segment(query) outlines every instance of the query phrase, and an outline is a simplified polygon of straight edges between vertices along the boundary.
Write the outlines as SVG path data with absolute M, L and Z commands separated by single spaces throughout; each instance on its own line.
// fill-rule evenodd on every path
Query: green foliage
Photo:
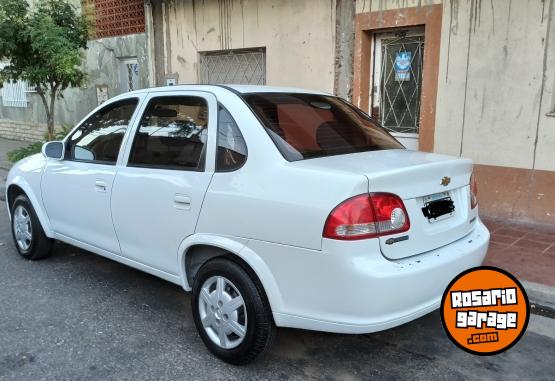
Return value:
M 24 147 L 16 149 L 7 153 L 7 158 L 10 162 L 14 163 L 24 158 L 41 152 L 41 147 L 42 149 L 43 142 L 36 142 Z
M 61 97 L 62 93 L 66 88 L 83 86 L 87 77 L 81 67 L 84 51 L 87 47 L 90 23 L 85 13 L 80 14 L 68 0 L 37 0 L 31 8 L 25 0 L 0 0 L 0 61 L 7 61 L 8 65 L 0 70 L 0 84 L 6 81 L 25 80 L 35 89 L 41 98 L 46 113 L 49 136 L 54 137 L 54 104 L 57 97 Z
M 82 61 L 83 51 L 87 46 L 89 23 L 84 15 L 79 15 L 74 6 L 65 0 L 39 0 L 35 3 L 35 7 L 31 9 L 25 0 L 1 0 L 0 5 L 0 60 L 8 60 L 9 64 L 4 69 L 0 70 L 0 80 L 27 80 L 32 86 L 39 87 L 44 92 L 55 89 L 61 91 L 70 86 L 81 86 L 85 80 L 85 74 L 80 67 Z
M 68 135 L 72 128 L 71 126 L 65 125 L 55 133 L 54 139 L 49 139 L 48 134 L 45 134 L 44 141 L 32 143 L 27 146 L 16 149 L 11 151 L 7 153 L 7 158 L 10 162 L 14 163 L 24 158 L 41 152 L 42 146 L 45 142 L 53 140 L 62 140 Z

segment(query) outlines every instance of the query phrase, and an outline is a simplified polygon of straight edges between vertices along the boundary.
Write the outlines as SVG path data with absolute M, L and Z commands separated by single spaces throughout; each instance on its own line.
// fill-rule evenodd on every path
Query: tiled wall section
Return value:
M 18 121 L 6 119 L 0 119 L 0 138 L 15 140 L 32 142 L 43 141 L 47 130 L 47 128 L 45 124 L 34 123 Z

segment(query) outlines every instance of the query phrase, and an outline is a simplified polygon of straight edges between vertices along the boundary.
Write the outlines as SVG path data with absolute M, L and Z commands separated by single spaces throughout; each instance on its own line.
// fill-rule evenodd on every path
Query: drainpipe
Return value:
M 148 57 L 147 61 L 148 69 L 148 81 L 150 87 L 156 87 L 156 75 L 155 62 L 156 60 L 155 55 L 154 42 L 153 19 L 153 9 L 151 0 L 145 0 L 144 6 L 145 14 L 146 27 L 147 43 L 147 53 Z

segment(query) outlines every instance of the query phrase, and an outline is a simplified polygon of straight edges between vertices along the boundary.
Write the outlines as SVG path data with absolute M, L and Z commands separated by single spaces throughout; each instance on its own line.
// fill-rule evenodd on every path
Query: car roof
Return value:
M 166 86 L 161 87 L 147 88 L 130 92 L 125 94 L 126 96 L 135 94 L 139 94 L 151 92 L 186 91 L 196 90 L 197 91 L 208 91 L 216 93 L 223 91 L 230 91 L 238 94 L 261 93 L 301 93 L 327 95 L 332 95 L 326 92 L 290 87 L 269 86 L 257 85 L 237 85 L 233 84 L 219 85 L 209 85 L 187 84 L 182 85 Z
M 278 93 L 296 93 L 327 94 L 324 92 L 291 87 L 268 86 L 262 85 L 219 85 L 233 89 L 237 92 L 244 94 L 253 93 L 271 92 Z

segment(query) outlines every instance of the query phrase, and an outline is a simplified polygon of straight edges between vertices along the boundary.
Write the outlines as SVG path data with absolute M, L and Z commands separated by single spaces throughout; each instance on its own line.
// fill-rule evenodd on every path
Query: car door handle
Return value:
M 105 182 L 100 180 L 96 180 L 95 183 L 95 188 L 96 190 L 101 192 L 105 192 L 107 188 L 107 186 Z
M 174 197 L 174 206 L 178 209 L 180 209 L 189 210 L 191 206 L 191 201 L 190 197 L 185 195 L 179 194 L 175 194 Z

